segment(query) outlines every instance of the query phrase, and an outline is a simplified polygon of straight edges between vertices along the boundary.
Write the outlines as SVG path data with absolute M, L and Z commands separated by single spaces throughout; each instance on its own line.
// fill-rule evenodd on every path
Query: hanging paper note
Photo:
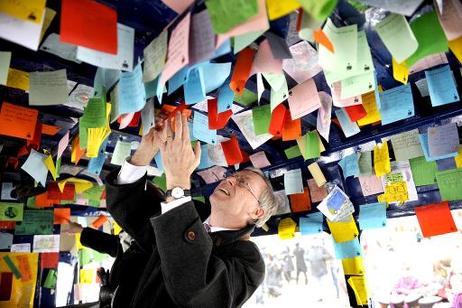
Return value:
M 145 48 L 143 52 L 144 56 L 144 60 L 143 81 L 148 82 L 153 80 L 158 77 L 164 67 L 167 53 L 168 32 L 164 30 L 147 46 Z
M 279 222 L 278 229 L 278 234 L 280 238 L 284 240 L 287 239 L 293 238 L 295 235 L 296 228 L 297 226 L 295 222 L 290 218 L 284 218 Z
M 357 153 L 353 153 L 353 154 L 345 156 L 343 159 L 338 162 L 339 165 L 342 169 L 344 178 L 346 179 L 348 177 L 352 176 L 356 177 L 359 176 L 360 172 L 359 173 L 358 157 Z
M 282 59 L 276 59 L 273 55 L 271 48 L 267 39 L 266 39 L 260 43 L 258 50 L 254 58 L 250 75 L 257 73 L 265 73 L 282 74 Z
M 435 10 L 438 15 L 439 20 L 446 36 L 447 40 L 453 40 L 458 38 L 462 36 L 462 22 L 461 24 L 462 16 L 462 5 L 459 1 L 455 0 L 443 1 L 441 5 L 444 7 L 440 10 Z
M 233 102 L 234 98 L 234 93 L 231 89 L 228 84 L 223 84 L 220 88 L 218 92 L 218 112 L 220 113 L 232 109 Z
M 252 111 L 248 110 L 232 116 L 232 119 L 237 125 L 249 144 L 254 149 L 258 148 L 261 145 L 270 139 L 273 135 L 269 134 L 256 135 L 253 124 Z
M 387 141 L 382 144 L 379 144 L 374 147 L 374 168 L 376 176 L 382 176 L 387 174 L 391 172 L 391 167 Z
M 372 203 L 370 204 L 366 204 L 360 205 L 360 211 L 358 219 L 361 230 L 366 230 L 376 228 L 382 228 L 386 226 L 386 203 Z
M 230 87 L 237 95 L 242 95 L 245 88 L 245 84 L 249 76 L 251 70 L 254 57 L 256 52 L 250 48 L 246 48 L 240 52 L 236 61 L 230 83 Z
M 366 284 L 364 276 L 353 276 L 349 278 L 348 279 L 348 284 L 350 285 L 354 292 L 357 304 L 361 306 L 366 305 L 367 307 L 368 299 Z
M 414 129 L 406 132 L 391 136 L 391 141 L 396 161 L 405 161 L 414 158 L 418 157 L 423 156 L 422 146 L 421 146 L 419 138 L 419 134 L 418 129 Z
M 51 175 L 52 175 L 54 181 L 57 177 L 58 176 L 56 167 L 54 163 L 52 155 L 51 154 L 45 157 L 44 163 Z
M 196 111 L 194 111 L 193 124 L 193 136 L 199 140 L 200 140 L 209 144 L 216 144 L 217 140 L 216 138 L 217 138 L 216 130 L 209 129 L 208 124 L 209 120 L 208 117 L 201 113 Z
M 415 207 L 415 211 L 422 233 L 423 237 L 429 237 L 458 231 L 451 213 L 448 202 L 444 201 L 439 203 Z
M 423 152 L 426 160 L 429 161 L 431 161 L 440 160 L 457 156 L 457 149 L 455 152 L 440 156 L 432 156 L 429 154 L 429 150 L 428 135 L 426 134 L 420 134 L 419 137 L 422 147 Z
M 372 175 L 372 155 L 371 151 L 367 151 L 365 152 L 361 152 L 358 161 L 360 175 L 367 176 Z
M 382 124 L 385 125 L 414 116 L 414 105 L 410 83 L 406 85 L 404 85 L 390 89 L 379 94 L 381 103 L 380 110 L 382 120 Z
M 322 44 L 329 50 L 334 53 L 333 47 L 329 40 L 325 35 L 320 28 L 324 22 L 324 20 L 318 20 L 313 17 L 307 12 L 303 10 L 303 14 L 298 16 L 298 34 L 300 38 L 306 41 L 315 42 Z M 330 46 L 329 46 L 325 43 L 330 43 Z
M 282 133 L 282 140 L 285 141 L 294 140 L 298 139 L 301 135 L 301 119 L 291 120 L 290 115 L 289 113 L 286 113 L 286 117 L 284 121 L 284 125 Z
M 294 11 L 300 7 L 301 5 L 299 1 L 293 0 L 289 0 L 281 2 L 282 1 L 274 0 L 267 0 L 268 11 L 268 15 L 270 20 L 274 20 L 286 15 Z
M 346 194 L 336 185 L 330 192 L 324 200 L 317 206 L 318 210 L 322 212 L 331 222 L 343 220 L 351 216 L 354 211 L 353 205 Z
M 202 61 L 207 60 L 211 58 L 215 50 L 215 35 L 213 31 L 211 21 L 208 10 L 204 10 L 196 14 L 192 15 L 190 35 L 190 46 L 189 55 L 191 64 L 195 64 Z
M 351 121 L 346 113 L 344 109 L 336 109 L 335 113 L 342 129 L 344 133 L 347 138 L 357 134 L 361 131 L 360 130 L 356 123 Z
M 322 187 L 327 181 L 319 166 L 317 162 L 313 162 L 312 164 L 308 165 L 308 169 L 313 177 L 314 181 L 315 181 L 317 186 L 320 187 Z
M 42 209 L 38 210 L 29 210 L 25 209 L 23 216 L 23 219 L 21 223 L 17 223 L 15 230 L 15 234 L 18 235 L 51 234 L 53 233 L 53 210 L 46 210 Z
M 455 163 L 457 168 L 461 168 L 462 166 L 462 147 L 460 147 L 458 153 L 456 157 L 454 157 Z
M 184 93 L 185 101 L 188 105 L 197 103 L 202 101 L 206 99 L 205 94 L 204 74 L 201 67 L 199 67 L 190 70 L 188 75 L 187 80 L 184 86 Z
M 258 6 L 256 0 L 247 1 L 243 0 L 236 0 L 223 2 L 218 0 L 207 0 L 205 4 L 209 13 L 213 28 L 216 33 L 225 33 L 230 30 L 234 27 L 240 24 L 246 22 L 250 18 L 258 13 Z M 239 10 L 235 9 L 239 6 Z
M 134 68 L 133 72 L 122 72 L 120 78 L 119 84 L 115 87 L 114 92 L 117 92 L 116 98 L 117 97 L 116 101 L 113 100 L 112 102 L 114 106 L 113 111 L 111 115 L 112 123 L 119 115 L 127 113 L 140 111 L 144 106 L 146 102 L 146 94 L 144 84 L 142 80 L 142 75 L 141 62 Z
M 305 160 L 316 158 L 320 157 L 320 142 L 318 138 L 318 136 L 315 131 L 310 131 L 312 132 L 309 132 L 303 136 L 297 139 L 297 143 L 303 156 Z
M 431 102 L 433 107 L 438 106 L 444 105 L 450 103 L 459 101 L 459 95 L 456 86 L 453 73 L 448 65 L 439 68 L 428 71 L 425 71 L 425 74 L 428 86 L 428 91 L 430 96 Z
M 32 149 L 26 161 L 21 167 L 26 172 L 44 187 L 46 187 L 46 181 L 48 170 L 44 162 L 47 156 Z
M 317 123 L 316 128 L 320 135 L 329 143 L 330 126 L 331 122 L 332 100 L 331 96 L 325 92 L 322 91 L 318 93 L 321 101 L 321 106 L 319 109 L 317 116 Z
M 23 221 L 23 210 L 24 206 L 22 203 L 4 202 L 0 202 L 0 221 Z
M 271 164 L 268 160 L 264 151 L 259 151 L 261 152 L 258 152 L 249 156 L 249 158 L 255 168 L 260 168 L 258 169 L 264 168 L 271 165 Z
M 311 208 L 311 203 L 309 197 L 309 193 L 308 188 L 305 187 L 303 193 L 299 194 L 292 194 L 289 196 L 290 200 L 291 210 L 293 213 L 302 212 L 306 212 L 310 210 Z
M 363 261 L 363 259 L 360 255 L 359 257 L 349 258 L 342 259 L 342 264 L 343 270 L 345 275 L 363 275 L 365 272 Z
M 3 101 L 0 113 L 0 134 L 3 135 L 25 139 L 32 140 L 35 134 L 35 130 L 37 125 L 38 112 L 37 110 L 14 105 Z
M 34 235 L 33 240 L 33 252 L 59 252 L 59 244 L 60 236 L 58 235 Z
M 70 221 L 71 209 L 69 208 L 55 208 L 54 211 L 54 220 L 53 224 L 68 224 Z
M 1 51 L 0 54 L 0 85 L 7 85 L 8 74 L 9 66 L 10 68 L 11 56 L 11 52 Z
M 275 136 L 281 136 L 285 123 L 286 118 L 288 118 L 288 111 L 284 104 L 280 104 L 275 108 L 271 114 L 271 119 L 270 124 L 268 130 L 269 133 Z
M 316 51 L 307 41 L 301 41 L 289 47 L 293 59 L 283 59 L 282 66 L 283 70 L 299 84 L 304 82 L 318 74 L 322 70 L 318 63 L 318 56 Z
M 409 69 L 406 64 L 405 62 L 400 63 L 400 65 L 393 57 L 392 62 L 392 64 L 393 76 L 395 80 L 400 82 L 407 85 L 409 73 Z
M 427 137 L 428 135 L 428 154 L 432 157 L 440 156 L 440 157 L 452 154 L 457 153 L 460 147 L 458 129 L 456 123 L 450 123 L 445 125 L 429 127 Z
M 299 225 L 300 233 L 303 235 L 315 234 L 320 233 L 323 231 L 323 217 L 322 213 L 318 212 L 316 212 L 299 218 Z
M 115 146 L 113 154 L 112 153 L 111 164 L 112 164 L 121 166 L 127 157 L 129 157 L 131 152 L 131 143 L 118 140 Z
M 312 203 L 316 203 L 322 201 L 328 194 L 327 188 L 325 186 L 321 186 L 319 187 L 314 179 L 308 179 L 307 182 L 309 189 Z
M 352 216 L 348 214 L 344 220 L 336 222 L 327 219 L 327 223 L 329 227 L 331 233 L 336 243 L 341 243 L 350 241 L 358 237 L 359 233 L 355 222 Z
M 313 79 L 309 79 L 303 83 L 296 86 L 290 90 L 289 95 L 288 101 L 292 120 L 297 119 L 302 117 L 316 110 L 321 107 L 321 102 L 320 98 L 318 94 L 316 85 Z
M 302 156 L 302 154 L 298 145 L 294 145 L 296 146 L 293 146 L 284 150 L 285 156 L 286 154 L 287 159 L 291 159 L 297 157 Z
M 454 201 L 455 200 L 462 200 L 462 169 L 454 169 L 450 170 L 440 171 L 436 173 L 436 178 L 442 200 Z
M 284 183 L 285 191 L 286 195 L 297 194 L 299 194 L 304 192 L 303 185 L 302 174 L 300 169 L 292 169 L 294 170 L 289 170 L 285 173 L 284 174 Z
M 362 95 L 362 105 L 364 108 L 367 114 L 366 116 L 358 120 L 357 123 L 360 126 L 362 126 L 374 123 L 381 121 L 381 117 L 377 107 L 376 101 L 375 94 L 376 93 L 373 92 Z
M 31 22 L 38 24 L 42 23 L 43 12 L 45 9 L 45 5 L 46 1 L 44 0 L 35 1 L 31 2 L 26 0 L 22 0 L 18 1 L 3 1 L 0 5 L 0 11 L 18 19 Z
M 230 139 L 221 143 L 221 144 L 227 163 L 229 166 L 241 163 L 244 159 L 244 156 L 240 149 L 238 141 L 236 137 L 237 136 L 232 135 Z
M 285 39 L 285 38 L 282 37 L 270 31 L 266 31 L 264 35 L 268 40 L 273 56 L 277 59 L 287 59 L 292 58 L 289 47 Z
M 459 61 L 459 63 L 462 63 L 462 36 L 459 38 L 448 42 L 448 44 L 449 48 Z
M 30 91 L 29 96 L 29 105 L 51 105 L 64 104 L 67 100 L 68 93 L 67 84 L 66 69 L 47 72 L 33 72 L 29 74 Z
M 354 239 L 349 241 L 338 243 L 334 242 L 335 254 L 337 259 L 341 259 L 358 257 L 361 256 L 361 247 L 358 239 L 354 237 Z
M 257 106 L 259 107 L 252 108 L 252 113 L 253 123 L 255 130 L 255 134 L 258 135 L 268 133 L 269 128 L 271 120 L 271 112 L 270 105 L 266 104 L 268 105 Z
M 227 110 L 223 112 L 218 113 L 217 99 L 213 98 L 215 99 L 208 99 L 207 101 L 208 121 L 208 125 L 209 129 L 223 129 L 233 114 L 233 110 Z

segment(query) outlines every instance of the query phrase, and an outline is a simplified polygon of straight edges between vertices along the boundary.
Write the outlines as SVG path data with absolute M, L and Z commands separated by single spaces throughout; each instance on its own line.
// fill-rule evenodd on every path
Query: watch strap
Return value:
M 184 195 L 181 197 L 190 197 L 191 195 L 191 191 L 188 189 L 183 189 Z M 172 194 L 173 189 L 170 189 L 166 191 L 166 197 L 170 197 L 175 198 Z

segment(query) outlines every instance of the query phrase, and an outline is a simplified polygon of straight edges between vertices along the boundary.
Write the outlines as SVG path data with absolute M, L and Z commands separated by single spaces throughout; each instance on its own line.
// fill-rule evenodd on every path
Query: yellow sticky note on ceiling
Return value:
M 19 19 L 39 24 L 41 24 L 43 12 L 45 8 L 45 4 L 46 0 L 0 0 L 0 11 L 18 19 Z
M 406 182 L 402 181 L 397 181 L 399 182 L 390 183 L 385 186 L 384 192 L 385 193 L 378 196 L 378 201 L 381 202 L 385 202 L 389 203 L 394 202 L 404 203 L 405 201 L 409 200 L 409 196 Z
M 405 63 L 405 62 L 398 64 L 394 58 L 392 58 L 392 63 L 393 75 L 394 79 L 404 84 L 407 84 L 409 74 L 409 70 Z
M 80 238 L 81 234 L 80 233 L 76 233 L 75 235 L 75 239 L 77 251 L 78 251 L 84 248 L 84 247 L 81 243 Z
M 87 268 L 89 269 L 80 269 L 80 275 L 79 279 L 80 283 L 83 283 L 90 284 L 94 282 L 95 282 L 95 273 L 96 269 L 92 268 Z
M 41 31 L 40 38 L 41 41 L 43 38 L 44 33 L 46 32 L 50 25 L 56 14 L 56 10 L 55 12 L 54 10 L 49 8 L 45 8 L 45 17 Z
M 348 279 L 349 286 L 350 285 L 353 290 L 354 291 L 357 304 L 361 306 L 363 305 L 367 305 L 368 299 L 367 295 L 365 279 L 364 276 L 353 276 Z
M 122 229 L 114 220 L 113 223 L 113 233 L 114 235 L 118 235 L 122 230 Z
M 30 73 L 19 70 L 11 68 L 9 68 L 8 75 L 7 83 L 7 87 L 15 88 L 27 91 L 29 90 L 29 74 Z
M 93 187 L 93 183 L 90 181 L 73 177 L 72 177 L 59 182 L 58 181 L 58 185 L 61 192 L 62 192 L 64 188 L 66 183 L 73 183 L 75 188 L 76 193 L 81 193 Z
M 344 242 L 352 240 L 358 236 L 359 232 L 355 222 L 353 218 L 350 214 L 350 218 L 346 221 L 341 221 L 337 222 L 329 221 L 327 218 L 327 223 L 331 232 L 332 235 L 335 241 L 338 243 Z
M 44 163 L 51 174 L 54 180 L 56 180 L 57 176 L 57 172 L 53 159 L 51 155 L 48 155 L 46 159 L 45 158 Z
M 459 61 L 462 65 L 462 36 L 458 38 L 458 39 L 450 41 L 448 43 L 449 48 Z
M 365 271 L 364 269 L 363 258 L 360 256 L 357 257 L 342 259 L 343 270 L 345 275 L 364 275 Z
M 289 239 L 294 237 L 295 236 L 296 226 L 297 226 L 295 222 L 290 218 L 284 218 L 279 222 L 278 229 L 278 234 L 281 239 Z
M 364 108 L 367 113 L 368 114 L 364 117 L 358 120 L 357 123 L 360 126 L 362 126 L 374 123 L 381 121 L 381 116 L 379 111 L 377 107 L 375 96 L 375 92 L 372 92 L 362 95 L 362 103 Z
M 267 0 L 266 2 L 267 6 L 269 19 L 272 20 L 282 17 L 286 15 L 299 8 L 300 8 L 301 4 L 298 1 L 294 0 Z
M 324 185 L 327 181 L 322 171 L 317 163 L 318 162 L 313 162 L 312 164 L 308 165 L 308 169 L 313 177 L 318 187 L 320 187 Z
M 457 156 L 453 159 L 455 159 L 456 167 L 458 168 L 462 168 L 462 145 L 459 149 Z
M 382 176 L 387 174 L 391 172 L 391 167 L 387 142 L 385 142 L 381 144 L 377 144 L 374 148 L 374 167 L 376 176 Z

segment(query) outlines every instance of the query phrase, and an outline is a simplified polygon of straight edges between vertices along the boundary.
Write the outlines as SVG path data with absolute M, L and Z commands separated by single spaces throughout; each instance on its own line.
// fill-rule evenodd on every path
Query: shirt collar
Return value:
M 235 231 L 239 229 L 227 228 L 223 227 L 215 226 L 210 225 L 209 220 L 210 220 L 210 216 L 202 223 L 204 224 L 208 224 L 210 228 L 210 232 L 212 233 L 222 231 Z

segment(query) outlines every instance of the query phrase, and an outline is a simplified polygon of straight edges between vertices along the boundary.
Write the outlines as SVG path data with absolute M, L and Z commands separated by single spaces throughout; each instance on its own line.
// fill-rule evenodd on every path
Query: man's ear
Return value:
M 264 214 L 265 213 L 263 208 L 259 206 L 260 207 L 257 207 L 253 214 L 254 214 L 254 217 L 251 218 L 256 219 L 257 219 L 261 218 Z

